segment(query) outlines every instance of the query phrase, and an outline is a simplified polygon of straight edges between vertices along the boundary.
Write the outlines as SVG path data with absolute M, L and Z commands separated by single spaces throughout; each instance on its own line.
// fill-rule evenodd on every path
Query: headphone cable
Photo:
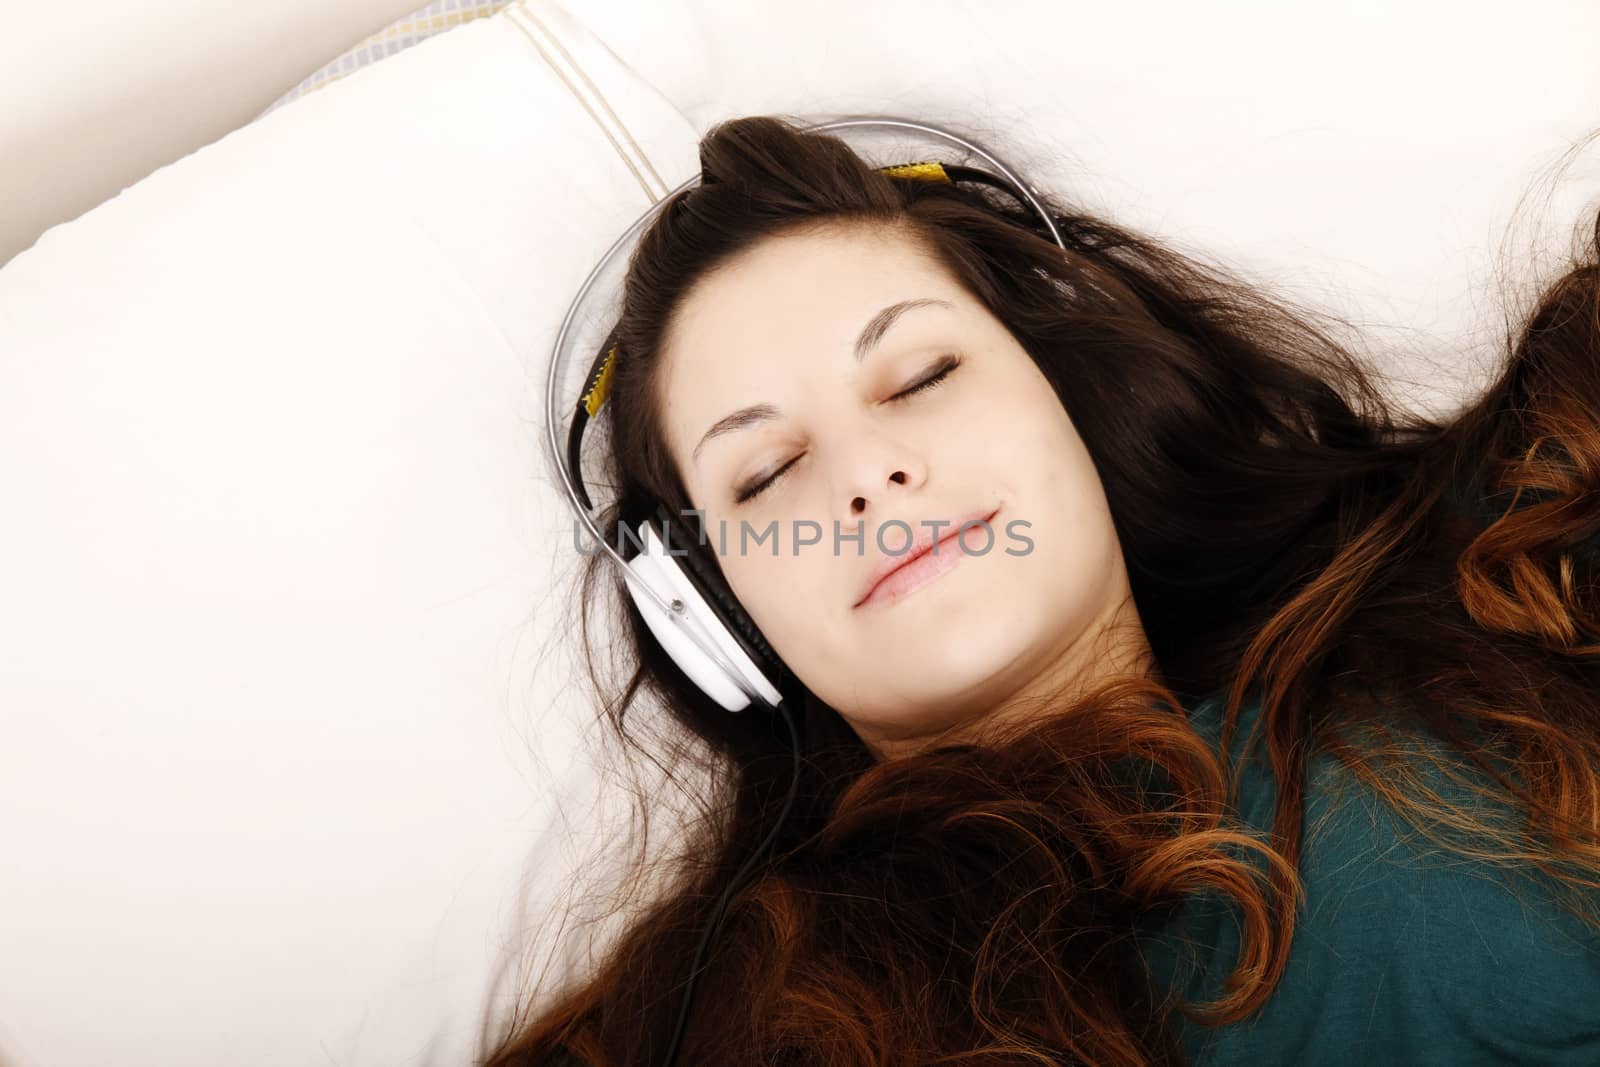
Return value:
M 795 726 L 785 701 L 780 701 L 773 709 L 780 713 L 789 730 L 792 743 L 793 771 L 790 786 L 782 808 L 773 826 L 761 844 L 753 851 L 725 889 L 703 934 L 691 965 L 689 981 L 680 1009 L 672 1037 L 662 1067 L 674 1067 L 678 1049 L 684 1033 L 695 986 L 707 948 L 720 928 L 725 910 L 732 893 L 740 887 L 757 861 L 772 845 L 785 822 L 796 796 L 800 772 L 800 744 Z

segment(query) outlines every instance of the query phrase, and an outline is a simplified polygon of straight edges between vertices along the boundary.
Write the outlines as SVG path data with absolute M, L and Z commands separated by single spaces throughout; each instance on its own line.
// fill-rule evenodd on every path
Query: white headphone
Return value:
M 713 566 L 671 534 L 676 519 L 663 506 L 629 530 L 641 551 L 625 560 L 599 531 L 578 469 L 583 429 L 604 403 L 616 354 L 613 330 L 585 379 L 577 406 L 560 398 L 561 384 L 569 378 L 576 344 L 575 318 L 597 279 L 616 264 L 623 263 L 641 231 L 675 195 L 700 183 L 696 174 L 646 211 L 608 250 L 583 283 L 566 314 L 555 344 L 546 391 L 549 454 L 576 514 L 600 547 L 620 565 L 630 594 L 654 636 L 685 675 L 722 707 L 736 713 L 756 701 L 775 710 L 788 672 Z M 951 182 L 951 173 L 996 185 L 1032 207 L 1055 242 L 1066 249 L 1056 225 L 1030 188 L 998 158 L 962 136 L 926 124 L 886 117 L 862 117 L 825 122 L 807 127 L 808 131 L 845 131 L 868 128 L 914 131 L 976 154 L 1004 178 L 1005 182 L 974 168 L 925 163 L 881 167 L 892 175 Z M 564 412 L 572 415 L 564 461 L 559 435 Z

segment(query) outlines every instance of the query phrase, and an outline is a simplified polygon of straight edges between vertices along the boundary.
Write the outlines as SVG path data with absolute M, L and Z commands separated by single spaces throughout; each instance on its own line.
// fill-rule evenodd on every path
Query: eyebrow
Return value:
M 929 298 L 916 298 L 902 301 L 886 306 L 874 315 L 864 326 L 854 345 L 853 354 L 855 362 L 859 364 L 880 342 L 897 320 L 908 311 L 927 306 L 954 307 L 949 301 Z M 693 450 L 691 461 L 697 463 L 702 449 L 710 440 L 780 417 L 780 409 L 769 403 L 759 403 L 739 409 L 715 422 L 702 437 Z

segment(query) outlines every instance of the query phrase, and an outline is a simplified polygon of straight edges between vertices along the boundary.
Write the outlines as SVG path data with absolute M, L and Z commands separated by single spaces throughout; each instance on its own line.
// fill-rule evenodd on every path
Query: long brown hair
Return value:
M 837 223 L 883 227 L 920 242 L 1013 333 L 1053 386 L 1101 475 L 1159 677 L 1116 676 L 981 744 L 947 744 L 879 763 L 836 712 L 790 681 L 802 766 L 793 812 L 759 874 L 735 894 L 699 984 L 680 1059 L 685 1064 L 1180 1064 L 1173 1010 L 1207 1025 L 1241 1021 L 1262 1005 L 1285 969 L 1298 901 L 1302 799 L 1308 756 L 1330 751 L 1426 832 L 1488 863 L 1535 863 L 1592 903 L 1600 867 L 1600 595 L 1592 546 L 1600 535 L 1600 217 L 1582 253 L 1506 334 L 1505 361 L 1482 396 L 1446 419 L 1398 407 L 1336 328 L 1347 324 L 1044 193 L 1066 254 L 1026 211 L 986 188 L 887 177 L 834 138 L 775 115 L 719 123 L 699 144 L 706 184 L 674 197 L 640 239 L 624 286 L 605 478 L 620 494 L 601 518 L 604 531 L 658 502 L 691 507 L 666 452 L 655 395 L 662 337 L 692 284 L 768 236 Z M 629 892 L 654 887 L 594 967 L 541 998 L 520 997 L 482 1061 L 491 1067 L 547 1063 L 563 1047 L 593 1067 L 659 1063 L 671 1034 L 695 945 L 723 888 L 771 827 L 790 783 L 789 734 L 767 714 L 728 714 L 692 685 L 653 640 L 608 559 L 593 554 L 583 575 L 577 623 L 613 734 L 699 801 L 679 849 L 636 868 Z M 1240 912 L 1243 946 L 1223 999 L 1189 1005 L 1152 986 L 1129 952 L 1136 920 L 1201 889 L 1228 897 Z M 1260 699 L 1260 731 L 1281 787 L 1269 842 L 1230 820 L 1233 768 L 1188 725 L 1186 707 L 1225 693 L 1225 747 L 1246 700 Z M 1452 808 L 1403 769 L 1416 734 L 1444 739 L 1490 795 L 1515 799 L 1525 823 Z M 592 611 L 613 610 L 624 643 L 604 670 L 590 624 Z M 626 712 L 653 700 L 668 716 L 654 733 Z M 635 815 L 647 824 L 655 787 L 637 791 Z

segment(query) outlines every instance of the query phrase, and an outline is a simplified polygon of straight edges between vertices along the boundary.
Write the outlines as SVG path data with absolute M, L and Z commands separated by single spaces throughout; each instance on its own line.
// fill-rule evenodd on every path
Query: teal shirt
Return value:
M 1442 850 L 1410 825 L 1332 756 L 1317 752 L 1308 765 L 1300 873 L 1306 896 L 1294 930 L 1287 969 L 1261 1011 L 1240 1023 L 1205 1028 L 1173 1012 L 1191 1065 L 1440 1065 L 1521 1064 L 1600 1065 L 1600 936 L 1557 902 L 1549 881 L 1504 870 Z M 1219 897 L 1188 897 L 1168 919 L 1143 931 L 1139 943 L 1159 991 L 1174 987 L 1195 1003 L 1215 1000 L 1238 955 L 1239 929 L 1233 908 Z M 1267 841 L 1277 787 L 1261 738 L 1241 771 L 1240 818 Z M 1220 745 L 1223 698 L 1203 699 L 1190 710 L 1192 724 L 1215 747 Z M 1231 747 L 1237 760 L 1260 705 L 1245 705 Z M 1470 795 L 1430 774 L 1427 784 L 1451 798 Z M 1180 933 L 1192 939 L 1197 967 L 1175 939 Z

